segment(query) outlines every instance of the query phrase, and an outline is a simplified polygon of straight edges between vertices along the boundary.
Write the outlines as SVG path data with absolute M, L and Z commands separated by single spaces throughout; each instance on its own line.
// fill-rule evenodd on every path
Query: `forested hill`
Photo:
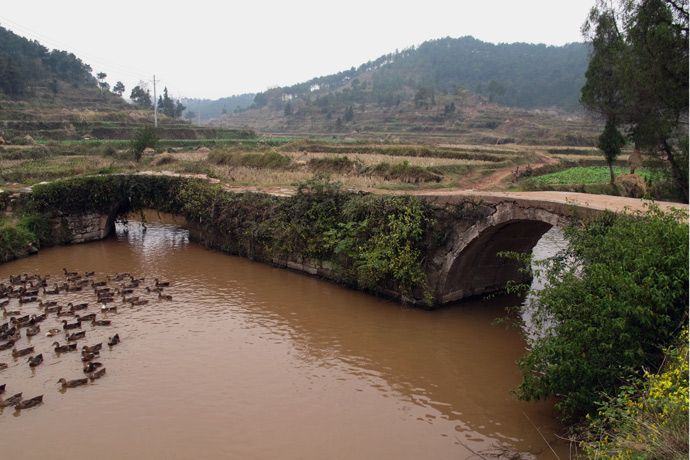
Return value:
M 75 86 L 89 86 L 97 89 L 98 82 L 91 74 L 92 69 L 73 54 L 65 51 L 55 50 L 50 51 L 38 42 L 24 38 L 0 26 L 0 93 L 13 98 L 29 97 L 37 86 L 52 86 L 57 90 L 57 82 L 60 81 Z
M 498 104 L 527 109 L 553 107 L 568 110 L 577 109 L 581 89 L 585 81 L 584 74 L 588 64 L 588 52 L 585 43 L 574 43 L 559 47 L 519 43 L 494 45 L 469 37 L 440 39 L 426 42 L 419 46 L 382 56 L 376 60 L 334 75 L 320 77 L 288 87 L 270 89 L 255 96 L 255 109 L 267 106 L 278 110 L 285 105 L 285 101 L 307 97 L 311 99 L 318 98 L 321 108 L 325 110 L 346 104 L 375 103 L 391 106 L 412 99 L 421 104 L 439 94 L 455 94 L 466 92 L 479 94 Z

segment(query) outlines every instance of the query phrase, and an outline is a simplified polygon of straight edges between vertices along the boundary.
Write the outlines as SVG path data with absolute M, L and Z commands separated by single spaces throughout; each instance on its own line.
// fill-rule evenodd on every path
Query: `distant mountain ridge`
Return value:
M 583 43 L 572 43 L 561 47 L 520 43 L 496 45 L 468 37 L 431 40 L 420 45 L 385 55 L 354 68 L 289 86 L 272 88 L 255 95 L 251 105 L 206 122 L 214 126 L 233 128 L 250 127 L 260 132 L 276 134 L 319 133 L 325 134 L 380 133 L 442 132 L 460 134 L 479 129 L 495 130 L 509 119 L 531 117 L 526 111 L 544 109 L 568 115 L 581 115 L 579 100 L 588 64 L 588 47 Z M 524 137 L 513 120 L 510 132 L 493 132 L 485 139 L 502 142 Z M 539 129 L 535 127 L 527 137 L 538 135 Z
M 573 111 L 579 108 L 580 89 L 585 83 L 584 75 L 588 64 L 588 48 L 584 43 L 573 43 L 558 47 L 523 43 L 503 44 L 491 44 L 468 36 L 459 38 L 446 38 L 428 41 L 418 46 L 390 53 L 351 69 L 288 86 L 272 88 L 258 94 L 247 94 L 220 99 L 216 101 L 189 99 L 182 101 L 203 120 L 243 110 L 267 108 L 278 111 L 284 110 L 288 102 L 295 106 L 307 99 L 319 99 L 319 109 L 335 113 L 345 105 L 371 103 L 392 106 L 406 100 L 430 98 L 435 95 L 467 92 L 480 95 L 497 104 L 524 109 L 555 108 L 566 111 Z
M 528 109 L 554 107 L 572 111 L 578 104 L 580 89 L 585 81 L 584 74 L 588 64 L 587 46 L 583 43 L 574 43 L 559 47 L 520 43 L 496 45 L 468 37 L 448 38 L 428 41 L 417 47 L 386 55 L 355 68 L 332 75 L 314 78 L 306 82 L 287 87 L 275 88 L 258 94 L 255 102 L 258 107 L 268 105 L 278 94 L 281 99 L 292 99 L 306 96 L 322 97 L 346 87 L 349 82 L 359 79 L 361 83 L 368 82 L 367 86 L 349 95 L 351 102 L 376 102 L 392 100 L 424 90 L 436 93 L 450 93 L 464 90 L 485 95 L 493 102 L 504 105 Z

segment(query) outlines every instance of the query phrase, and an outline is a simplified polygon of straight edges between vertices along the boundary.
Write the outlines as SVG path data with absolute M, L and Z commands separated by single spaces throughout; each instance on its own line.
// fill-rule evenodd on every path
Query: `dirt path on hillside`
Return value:
M 504 168 L 496 171 L 475 181 L 472 181 L 472 175 L 461 178 L 465 184 L 458 190 L 473 190 L 480 191 L 489 190 L 501 186 L 505 179 L 510 177 L 515 172 L 520 170 L 512 167 L 511 167 L 509 168 Z M 538 159 L 537 163 L 531 163 L 522 167 L 523 171 L 528 166 L 535 170 L 545 165 L 555 164 L 560 161 L 542 152 L 534 152 Z
M 479 199 L 512 198 L 524 200 L 547 201 L 588 207 L 600 210 L 609 210 L 617 213 L 625 211 L 642 211 L 648 208 L 648 202 L 641 199 L 607 195 L 600 195 L 571 192 L 545 191 L 522 192 L 502 191 L 505 179 L 511 176 L 515 168 L 511 167 L 498 170 L 476 181 L 472 181 L 472 175 L 465 176 L 460 178 L 463 183 L 461 187 L 454 189 L 434 189 L 394 192 L 386 190 L 386 194 L 407 194 L 421 196 L 464 196 Z M 528 164 L 533 170 L 546 165 L 556 164 L 560 161 L 542 152 L 534 152 L 538 159 L 536 163 Z M 665 212 L 671 208 L 689 210 L 688 204 L 670 202 L 654 201 Z M 383 193 L 376 190 L 368 190 L 373 193 Z

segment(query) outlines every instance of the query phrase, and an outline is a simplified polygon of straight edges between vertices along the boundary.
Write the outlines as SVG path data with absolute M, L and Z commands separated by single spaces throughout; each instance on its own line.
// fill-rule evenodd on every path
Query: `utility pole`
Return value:
M 153 93 L 154 102 L 153 100 L 154 106 L 154 127 L 157 128 L 157 105 L 156 86 L 156 82 L 155 73 L 153 76 L 153 83 L 154 95 Z

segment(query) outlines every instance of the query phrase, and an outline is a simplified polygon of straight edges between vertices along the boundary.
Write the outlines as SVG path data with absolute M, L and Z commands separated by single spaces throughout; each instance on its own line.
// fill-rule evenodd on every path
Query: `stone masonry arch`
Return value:
M 528 281 L 528 275 L 520 272 L 518 261 L 497 256 L 500 251 L 509 251 L 530 253 L 541 237 L 553 226 L 564 226 L 571 217 L 561 209 L 553 209 L 531 206 L 526 206 L 514 201 L 503 201 L 496 204 L 492 213 L 457 235 L 450 248 L 441 262 L 434 296 L 437 304 L 444 304 L 472 296 L 486 294 L 504 289 L 509 279 L 519 282 Z

